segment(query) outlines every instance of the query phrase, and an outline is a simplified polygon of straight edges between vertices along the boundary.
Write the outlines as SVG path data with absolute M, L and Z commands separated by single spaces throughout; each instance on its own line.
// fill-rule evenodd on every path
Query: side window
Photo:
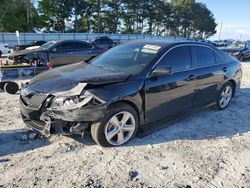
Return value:
M 171 68 L 172 68 L 173 72 L 179 71 L 186 70 L 192 67 L 192 63 L 191 59 L 190 48 L 187 46 L 180 46 L 182 47 L 177 47 L 168 52 L 163 58 L 160 63 L 160 66 L 165 66 Z
M 195 54 L 198 66 L 199 67 L 207 66 L 212 65 L 216 63 L 215 60 L 214 51 L 207 47 L 197 46 L 195 46 L 193 47 Z
M 217 64 L 224 63 L 225 62 L 223 58 L 215 52 L 214 51 L 215 60 Z
M 66 43 L 59 44 L 56 48 L 60 51 L 65 51 L 74 50 L 75 48 L 75 43 L 71 42 L 64 42 Z
M 88 44 L 89 43 L 78 42 L 80 43 L 76 43 L 76 49 L 79 50 L 88 50 L 92 49 L 92 45 Z

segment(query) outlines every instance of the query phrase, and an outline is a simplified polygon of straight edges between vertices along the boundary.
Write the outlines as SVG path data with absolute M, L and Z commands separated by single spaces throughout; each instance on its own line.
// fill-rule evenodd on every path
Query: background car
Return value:
M 104 50 L 107 50 L 115 46 L 116 44 L 113 40 L 106 36 L 102 36 L 104 37 L 99 37 L 95 39 L 92 43 L 93 44 Z
M 16 60 L 14 61 L 17 63 L 25 63 L 30 62 L 36 60 L 42 61 L 48 64 L 50 65 L 48 66 L 54 67 L 62 65 L 70 64 L 82 61 L 88 60 L 97 56 L 103 52 L 101 49 L 93 45 L 83 41 L 73 40 L 64 40 L 62 41 L 51 41 L 46 43 L 39 48 L 31 51 L 32 50 L 24 50 L 11 54 L 11 57 Z
M 0 43 L 0 58 L 2 54 L 6 54 L 10 52 L 10 50 L 8 46 L 8 44 L 4 43 Z
M 240 62 L 212 46 L 204 43 L 149 40 L 139 40 L 122 44 L 107 51 L 87 64 L 83 62 L 68 66 L 61 67 L 37 76 L 32 80 L 21 90 L 20 107 L 24 122 L 30 127 L 44 135 L 58 132 L 67 134 L 72 133 L 83 134 L 85 129 L 90 128 L 93 139 L 102 146 L 118 146 L 124 144 L 137 134 L 143 134 L 174 122 L 205 107 L 212 106 L 219 110 L 225 109 L 229 104 L 233 96 L 239 91 L 242 74 Z
M 25 49 L 29 47 L 36 46 L 40 46 L 46 43 L 46 41 L 32 41 L 32 42 L 27 44 L 21 45 L 17 45 L 13 46 L 13 51 L 17 51 Z
M 240 61 L 244 61 L 245 59 L 250 58 L 250 42 L 234 41 L 236 42 L 234 42 L 226 47 L 227 48 L 221 48 L 221 50 L 228 54 L 229 55 L 230 55 L 240 60 Z

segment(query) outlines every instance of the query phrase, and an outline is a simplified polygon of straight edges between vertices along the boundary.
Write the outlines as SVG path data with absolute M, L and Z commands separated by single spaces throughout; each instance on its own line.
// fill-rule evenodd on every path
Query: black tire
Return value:
M 225 84 L 224 85 L 219 92 L 218 96 L 217 97 L 215 106 L 214 106 L 216 110 L 223 110 L 227 108 L 230 103 L 231 100 L 233 96 L 234 90 L 235 89 L 232 83 L 230 82 L 228 82 Z M 222 103 L 221 105 L 220 101 L 222 97 L 222 94 L 228 86 L 229 87 L 230 87 L 232 92 L 231 96 L 229 100 L 225 106 L 222 106 Z
M 0 51 L 0 59 L 2 55 L 2 51 Z
M 4 91 L 4 85 L 7 83 L 5 82 L 0 82 L 0 89 Z
M 16 94 L 16 93 L 19 89 L 19 87 L 17 83 L 13 82 L 7 82 L 4 86 L 4 91 L 10 94 Z
M 242 54 L 239 59 L 241 62 L 244 62 L 245 59 L 243 54 Z
M 94 141 L 99 145 L 103 147 L 107 147 L 120 146 L 118 145 L 113 145 L 108 142 L 105 135 L 105 127 L 106 127 L 109 120 L 116 114 L 120 112 L 124 112 L 124 111 L 128 112 L 132 114 L 135 120 L 135 129 L 132 136 L 124 143 L 122 144 L 124 144 L 130 140 L 135 136 L 138 129 L 138 123 L 139 125 L 138 116 L 136 110 L 131 106 L 125 103 L 115 103 L 108 108 L 104 118 L 99 121 L 92 124 L 91 127 L 91 134 Z

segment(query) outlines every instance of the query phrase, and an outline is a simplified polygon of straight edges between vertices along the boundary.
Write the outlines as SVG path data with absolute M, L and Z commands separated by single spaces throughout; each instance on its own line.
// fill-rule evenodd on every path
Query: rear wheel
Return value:
M 92 125 L 91 126 L 91 134 L 95 142 L 100 145 L 104 147 L 119 146 L 124 144 L 130 140 L 132 138 L 133 138 L 137 131 L 138 125 L 138 117 L 136 112 L 134 108 L 129 105 L 121 103 L 117 103 L 110 107 L 107 111 L 107 112 L 102 121 L 96 123 Z
M 230 82 L 229 82 L 225 84 L 222 88 L 220 92 L 218 97 L 217 98 L 215 108 L 216 106 L 216 109 L 220 110 L 224 110 L 229 104 L 233 96 L 233 90 L 234 92 L 233 84 Z
M 15 94 L 19 89 L 19 87 L 17 83 L 13 82 L 7 82 L 4 86 L 4 91 L 10 94 Z
M 2 54 L 1 50 L 0 53 L 0 59 L 2 55 Z
M 4 90 L 4 85 L 7 83 L 5 82 L 0 82 L 0 89 L 3 90 Z
M 244 56 L 245 55 L 241 55 L 239 59 L 242 63 L 245 59 Z

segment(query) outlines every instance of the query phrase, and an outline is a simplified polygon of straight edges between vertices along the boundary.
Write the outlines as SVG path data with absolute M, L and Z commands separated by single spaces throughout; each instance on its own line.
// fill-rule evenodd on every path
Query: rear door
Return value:
M 225 74 L 228 70 L 228 65 L 225 61 L 221 55 L 211 48 L 207 46 L 192 46 L 192 50 L 194 54 L 194 58 L 196 63 L 197 69 L 197 85 L 197 89 L 195 97 L 195 101 L 198 106 L 203 106 L 215 101 L 218 91 L 219 86 L 224 82 L 224 76 Z
M 49 55 L 49 59 L 50 63 L 54 66 L 64 65 L 66 64 L 73 63 L 75 62 L 74 53 L 76 49 L 75 44 L 74 42 L 64 42 L 59 44 L 52 49 L 50 50 Z
M 145 80 L 145 121 L 148 123 L 153 121 L 158 120 L 164 119 L 185 111 L 189 109 L 193 106 L 194 102 L 194 94 L 196 82 L 195 80 L 196 74 L 192 61 L 190 50 L 190 46 L 180 46 L 174 48 L 167 53 L 159 63 L 157 66 L 167 67 L 172 69 L 173 73 L 174 74 L 166 76 L 162 76 L 155 78 L 150 78 L 150 77 Z
M 87 43 L 83 42 L 79 42 L 75 44 L 75 51 L 73 52 L 74 56 L 74 60 L 72 61 L 77 62 L 88 60 L 91 57 L 95 57 L 97 54 L 94 52 L 93 47 L 93 46 Z

